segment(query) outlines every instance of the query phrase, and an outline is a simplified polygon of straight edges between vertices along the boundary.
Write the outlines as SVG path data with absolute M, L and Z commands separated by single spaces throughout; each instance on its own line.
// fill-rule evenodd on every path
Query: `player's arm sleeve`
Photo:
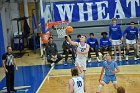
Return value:
M 46 45 L 45 52 L 46 52 L 46 56 L 49 55 L 49 50 L 48 45 Z
M 69 80 L 68 89 L 68 93 L 73 93 L 74 91 L 74 84 L 72 79 Z

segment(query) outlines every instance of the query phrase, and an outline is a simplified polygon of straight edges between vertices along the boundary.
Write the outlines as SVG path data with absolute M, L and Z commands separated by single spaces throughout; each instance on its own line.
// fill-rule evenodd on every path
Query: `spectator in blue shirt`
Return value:
M 112 23 L 109 27 L 109 35 L 110 41 L 111 41 L 114 48 L 115 61 L 117 61 L 117 54 L 116 50 L 118 47 L 119 53 L 119 61 L 122 61 L 121 56 L 121 50 L 120 46 L 122 42 L 122 38 L 123 40 L 122 35 L 121 27 L 118 25 L 117 24 L 117 20 L 118 19 L 114 18 L 112 19 Z
M 87 39 L 87 45 L 88 43 L 90 47 L 88 55 L 88 62 L 92 61 L 91 60 L 91 54 L 90 53 L 95 51 L 96 56 L 98 63 L 100 61 L 99 58 L 98 49 L 99 47 L 98 42 L 96 38 L 94 38 L 94 33 L 90 33 L 89 36 L 91 37 Z
M 80 42 L 81 34 L 78 34 L 77 37 L 78 38 L 74 41 L 76 42 Z
M 138 29 L 139 28 L 135 27 L 135 23 L 134 22 L 130 22 L 130 26 L 126 28 L 124 32 L 123 31 L 123 36 L 127 35 L 126 36 L 126 46 L 127 44 L 126 53 L 126 61 L 128 61 L 128 57 L 130 46 L 131 45 L 133 45 L 134 49 L 134 59 L 136 62 L 137 58 L 137 50 L 136 46 L 138 45 L 136 45 L 138 38 Z
M 108 37 L 107 38 L 108 33 L 106 32 L 102 32 L 101 35 L 103 36 L 100 40 L 100 51 L 104 57 L 104 51 L 109 51 L 107 52 L 111 55 L 109 56 L 112 56 L 112 45 Z

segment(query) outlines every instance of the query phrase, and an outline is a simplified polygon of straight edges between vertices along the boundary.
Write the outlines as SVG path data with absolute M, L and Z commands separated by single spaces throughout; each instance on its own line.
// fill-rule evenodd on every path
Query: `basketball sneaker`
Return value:
M 65 60 L 64 62 L 64 66 L 67 66 L 67 62 Z
M 117 61 L 117 56 L 115 56 L 115 60 L 113 61 Z
M 100 62 L 101 61 L 97 56 L 97 61 Z
M 88 62 L 91 62 L 91 58 L 90 59 L 89 57 Z
M 122 61 L 122 59 L 120 55 L 119 57 L 119 61 Z
M 126 61 L 128 61 L 128 55 L 126 55 Z
M 137 61 L 137 57 L 134 57 L 134 60 Z

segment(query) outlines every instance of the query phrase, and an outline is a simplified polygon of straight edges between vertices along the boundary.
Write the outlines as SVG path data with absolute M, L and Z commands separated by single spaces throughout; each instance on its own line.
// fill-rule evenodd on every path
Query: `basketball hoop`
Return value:
M 52 29 L 56 30 L 58 37 L 59 38 L 64 38 L 66 35 L 66 27 L 70 24 L 66 21 L 59 21 L 55 22 L 48 22 L 47 26 L 48 28 L 52 28 Z

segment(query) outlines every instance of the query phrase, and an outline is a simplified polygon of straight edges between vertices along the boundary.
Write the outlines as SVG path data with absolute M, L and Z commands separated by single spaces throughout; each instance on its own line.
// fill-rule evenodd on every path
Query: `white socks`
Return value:
M 103 85 L 100 84 L 97 88 L 96 91 L 96 93 L 100 93 L 101 89 L 102 89 Z

